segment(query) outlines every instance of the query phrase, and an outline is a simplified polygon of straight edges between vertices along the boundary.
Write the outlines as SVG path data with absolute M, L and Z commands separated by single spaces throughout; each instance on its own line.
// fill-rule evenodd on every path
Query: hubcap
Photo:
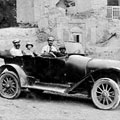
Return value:
M 97 91 L 96 94 L 99 102 L 104 105 L 108 105 L 112 103 L 114 100 L 115 96 L 115 92 L 113 88 L 108 84 L 104 83 L 105 84 L 101 84 L 101 85 L 97 87 Z
M 107 90 L 103 90 L 102 95 L 104 97 L 108 98 L 109 96 L 109 92 Z

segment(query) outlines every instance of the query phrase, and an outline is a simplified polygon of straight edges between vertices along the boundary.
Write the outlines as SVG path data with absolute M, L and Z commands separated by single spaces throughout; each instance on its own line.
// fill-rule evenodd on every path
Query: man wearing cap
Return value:
M 16 56 L 23 56 L 23 52 L 20 48 L 20 40 L 18 39 L 14 40 L 13 39 L 13 43 L 14 47 L 10 49 L 10 51 L 11 55 Z
M 41 54 L 53 52 L 57 52 L 57 49 L 53 46 L 54 38 L 53 37 L 49 37 L 47 41 L 48 43 L 48 45 L 44 46 L 42 49 Z
M 26 50 L 24 51 L 25 55 L 28 55 L 33 56 L 31 57 L 37 56 L 37 55 L 33 49 L 33 44 L 31 42 L 27 42 L 26 46 Z

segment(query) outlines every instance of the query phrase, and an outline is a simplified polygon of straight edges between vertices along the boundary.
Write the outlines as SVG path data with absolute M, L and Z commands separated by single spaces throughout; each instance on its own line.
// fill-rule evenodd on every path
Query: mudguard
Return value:
M 120 76 L 120 68 L 116 67 L 111 67 L 113 68 L 105 68 L 107 69 L 103 68 L 105 69 L 100 69 L 96 70 L 90 74 L 94 77 L 95 76 L 104 75 L 108 75 L 108 77 L 112 75 L 111 74 L 117 75 L 115 76 L 118 78 L 116 82 L 119 83 L 120 83 L 120 78 L 119 80 Z
M 22 68 L 23 67 L 18 66 L 20 65 L 12 64 L 4 64 L 6 65 L 2 65 L 0 68 L 0 74 L 3 73 L 7 71 L 11 71 L 16 73 L 20 81 L 20 83 L 21 87 L 22 87 L 26 86 L 28 82 L 27 81 L 27 76 L 25 72 Z
M 93 85 L 94 83 L 97 79 L 95 78 L 98 77 L 100 75 L 106 75 L 104 74 L 108 75 L 108 77 L 112 75 L 110 74 L 114 74 L 116 78 L 117 79 L 113 79 L 113 81 L 114 81 L 118 84 L 120 84 L 120 78 L 119 80 L 120 76 L 120 68 L 116 67 L 112 67 L 114 68 L 108 68 L 104 69 L 106 68 L 103 69 L 99 69 L 92 72 L 90 72 L 82 79 L 78 82 L 76 83 L 70 88 L 66 90 L 66 93 L 68 93 L 72 91 L 75 91 L 73 90 L 80 87 L 78 86 L 84 82 L 88 82 L 89 84 L 89 81 L 88 80 L 92 78 L 93 80 Z

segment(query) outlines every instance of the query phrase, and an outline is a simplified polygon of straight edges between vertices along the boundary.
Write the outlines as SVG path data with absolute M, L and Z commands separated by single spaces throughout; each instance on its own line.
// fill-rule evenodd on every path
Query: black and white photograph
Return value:
M 0 120 L 120 120 L 120 0 L 0 0 Z

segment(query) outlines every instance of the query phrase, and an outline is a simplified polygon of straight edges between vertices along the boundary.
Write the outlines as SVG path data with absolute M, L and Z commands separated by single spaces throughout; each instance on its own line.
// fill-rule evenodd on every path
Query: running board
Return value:
M 56 92 L 58 93 L 49 91 L 44 91 L 44 93 L 52 94 L 56 95 L 65 96 L 63 97 L 68 97 L 79 98 L 90 99 L 92 98 L 88 96 L 88 95 L 80 93 L 71 94 L 65 93 L 60 93 Z
M 66 89 L 66 88 L 55 87 L 51 86 L 47 86 L 35 85 L 31 85 L 33 86 L 27 85 L 29 86 L 23 86 L 26 88 L 36 89 L 41 90 L 48 91 L 61 93 L 65 93 Z

